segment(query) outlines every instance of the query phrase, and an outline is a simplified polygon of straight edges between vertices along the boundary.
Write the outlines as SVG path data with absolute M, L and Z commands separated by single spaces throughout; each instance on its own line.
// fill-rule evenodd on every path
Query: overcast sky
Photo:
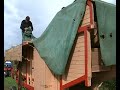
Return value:
M 21 44 L 22 40 L 22 38 L 20 26 L 21 22 L 27 15 L 31 17 L 31 20 L 33 24 L 34 29 L 33 34 L 35 37 L 39 37 L 47 27 L 48 25 L 51 21 L 58 11 L 60 11 L 62 7 L 65 7 L 73 2 L 75 0 L 4 0 L 4 50 L 6 50 L 10 48 L 12 46 Z M 102 0 L 104 1 L 115 4 L 116 6 L 116 0 Z

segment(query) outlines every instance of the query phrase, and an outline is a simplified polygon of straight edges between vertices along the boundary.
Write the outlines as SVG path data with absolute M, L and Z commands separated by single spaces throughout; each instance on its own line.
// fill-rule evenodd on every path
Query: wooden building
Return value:
M 99 42 L 98 33 L 96 23 L 97 23 L 95 19 L 96 16 L 94 12 L 95 10 L 93 3 L 89 0 L 87 2 L 84 18 L 83 16 L 83 18 L 82 25 L 79 27 L 78 32 L 75 39 L 74 44 L 71 51 L 64 75 L 60 76 L 53 74 L 46 64 L 43 59 L 42 59 L 32 43 L 25 41 L 27 42 L 23 42 L 22 47 L 22 61 L 21 68 L 22 78 L 23 76 L 24 80 L 22 80 L 22 85 L 30 90 L 80 90 L 86 90 L 92 88 L 90 89 L 96 90 L 97 86 L 102 82 L 106 80 L 112 79 L 113 78 L 117 76 L 115 75 L 116 71 L 115 65 L 113 66 L 109 66 L 107 67 L 103 65 L 103 60 L 102 62 L 101 56 Z M 85 86 L 90 88 L 84 89 L 83 88 L 75 89 L 75 85 L 80 85 L 82 82 L 84 85 Z

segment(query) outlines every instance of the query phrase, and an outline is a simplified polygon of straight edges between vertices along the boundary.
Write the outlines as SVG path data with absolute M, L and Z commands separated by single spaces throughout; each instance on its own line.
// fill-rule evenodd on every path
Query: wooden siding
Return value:
M 87 4 L 85 12 L 81 26 L 82 27 L 90 24 L 90 8 Z
M 88 55 L 87 58 L 88 56 L 87 67 L 87 76 L 88 86 L 91 86 L 91 81 L 92 75 L 92 71 L 91 66 L 92 68 L 91 62 L 92 64 L 91 55 L 91 44 L 90 33 L 91 32 L 87 31 L 87 45 L 88 53 L 87 51 Z
M 112 68 L 109 67 L 106 67 L 103 63 L 102 58 L 101 60 L 100 48 L 92 48 L 92 52 L 91 56 L 92 60 L 92 72 L 99 72 L 104 71 L 108 71 Z
M 41 58 L 36 49 L 34 49 L 34 74 L 33 72 L 34 76 L 34 86 L 35 90 L 60 90 L 60 82 L 58 81 L 60 81 L 58 76 L 56 76 L 53 74 L 45 63 L 43 59 Z
M 64 74 L 62 80 L 63 84 L 63 85 L 76 79 L 84 75 L 85 73 L 85 57 L 84 56 L 85 52 L 84 49 L 85 51 L 84 44 L 84 34 L 82 33 L 78 35 L 76 39 L 75 43 L 73 47 L 73 51 L 72 49 L 70 57 L 68 61 L 69 65 L 67 65 L 67 69 L 65 75 Z

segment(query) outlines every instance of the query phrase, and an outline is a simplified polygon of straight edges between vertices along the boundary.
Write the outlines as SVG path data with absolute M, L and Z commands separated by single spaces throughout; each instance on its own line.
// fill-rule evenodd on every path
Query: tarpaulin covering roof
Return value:
M 98 0 L 95 1 L 96 9 L 97 18 L 98 26 L 99 37 L 100 43 L 100 47 L 102 59 L 105 65 L 107 66 L 111 65 L 115 65 L 116 63 L 116 6 L 102 1 Z
M 58 12 L 44 32 L 41 37 L 40 36 L 37 40 L 33 41 L 34 46 L 35 46 L 39 53 L 41 57 L 46 63 L 51 70 L 56 74 L 60 75 L 64 73 L 65 68 L 70 52 L 71 49 L 74 42 L 75 37 L 80 23 L 85 11 L 86 1 L 87 0 L 77 0 L 70 5 L 64 8 Z
M 61 75 L 64 73 L 67 62 L 72 46 L 74 42 L 75 37 L 79 26 L 82 20 L 81 20 L 84 15 L 86 4 L 86 0 L 76 0 L 76 1 L 59 11 L 53 19 L 42 35 L 40 37 L 33 41 L 33 43 L 37 50 L 40 55 L 46 63 L 51 70 L 56 74 Z M 96 11 L 97 17 L 98 27 L 100 42 L 100 47 L 103 61 L 107 66 L 110 65 L 117 64 L 115 63 L 116 57 L 116 17 L 116 13 L 115 6 L 108 3 L 106 3 L 102 1 L 98 1 L 96 0 L 95 3 L 96 7 Z

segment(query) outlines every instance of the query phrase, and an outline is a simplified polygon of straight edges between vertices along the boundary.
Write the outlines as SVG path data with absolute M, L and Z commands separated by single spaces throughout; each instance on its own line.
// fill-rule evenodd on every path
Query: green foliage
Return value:
M 101 85 L 100 90 L 116 90 L 116 79 L 111 79 L 113 80 L 110 80 L 103 82 L 102 87 Z
M 17 84 L 15 80 L 10 77 L 6 77 L 5 79 L 4 77 L 4 90 L 10 90 L 8 89 L 12 86 L 16 86 L 17 88 Z
M 6 77 L 5 79 L 4 77 L 4 90 L 11 90 L 9 88 L 12 86 L 16 86 L 17 89 L 18 87 L 18 86 L 15 80 L 10 77 Z M 28 90 L 26 88 L 22 87 L 22 90 Z

